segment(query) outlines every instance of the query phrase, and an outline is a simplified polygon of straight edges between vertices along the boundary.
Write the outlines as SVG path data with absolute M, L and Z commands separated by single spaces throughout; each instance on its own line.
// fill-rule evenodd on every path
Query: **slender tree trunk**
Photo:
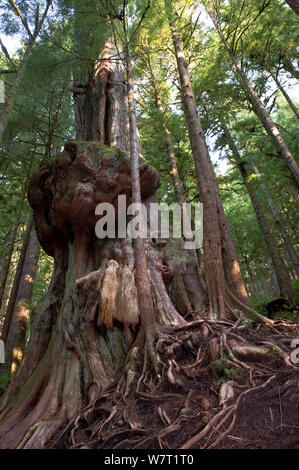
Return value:
M 288 103 L 290 107 L 294 113 L 297 118 L 299 119 L 299 111 L 282 85 L 278 79 L 278 73 L 273 71 L 274 70 L 270 70 L 270 73 L 277 86 L 281 92 Z
M 296 184 L 299 188 L 299 168 L 293 156 L 282 137 L 276 125 L 275 125 L 261 101 L 253 86 L 242 69 L 242 67 L 239 61 L 231 49 L 218 23 L 213 14 L 210 11 L 209 14 L 222 41 L 225 46 L 233 64 L 237 75 L 246 90 L 251 101 L 254 109 L 257 115 L 260 119 L 266 131 L 272 138 L 278 150 L 285 161 Z
M 25 234 L 20 254 L 18 263 L 10 296 L 6 312 L 5 319 L 1 334 L 1 338 L 6 344 L 8 337 L 9 331 L 11 324 L 15 307 L 17 296 L 19 286 L 23 270 L 28 244 L 30 239 L 30 235 L 33 225 L 33 217 L 32 212 L 29 217 Z
M 55 113 L 50 126 L 47 142 L 44 155 L 41 164 L 47 161 L 50 156 L 51 152 L 52 142 L 55 129 L 59 115 L 62 105 L 65 90 L 63 87 L 63 90 L 62 90 L 56 106 Z
M 7 258 L 8 263 L 3 273 L 3 280 L 1 284 L 0 297 L 0 307 L 1 309 L 2 305 L 5 289 L 6 284 L 9 273 L 11 259 L 13 254 L 14 247 L 17 234 L 19 228 L 19 224 L 20 218 L 22 211 L 26 193 L 28 180 L 26 180 L 26 183 L 23 190 L 17 210 L 13 231 L 13 235 L 10 243 L 8 255 L 8 260 Z M 30 167 L 31 169 L 31 164 Z
M 258 288 L 256 284 L 254 275 L 252 267 L 247 254 L 243 254 L 243 259 L 246 266 L 248 279 L 248 283 L 250 284 L 251 289 L 251 293 L 253 297 L 257 297 L 258 293 Z
M 270 288 L 271 290 L 270 295 L 273 296 L 277 296 L 281 295 L 281 291 L 279 285 L 279 284 L 276 273 L 275 268 L 273 265 L 272 259 L 271 258 L 267 258 L 266 260 L 265 258 L 265 264 L 268 270 L 268 271 L 270 278 Z
M 146 343 L 150 357 L 155 368 L 157 368 L 155 353 L 153 349 L 153 342 L 157 335 L 157 325 L 155 317 L 155 312 L 153 303 L 145 249 L 145 239 L 141 237 L 134 238 L 134 249 L 136 272 L 136 283 L 141 324 L 146 337 Z M 132 193 L 132 202 L 136 204 L 141 204 L 140 169 L 138 150 L 138 141 L 134 94 L 134 86 L 129 45 L 129 39 L 127 33 L 127 17 L 124 21 L 125 28 L 126 52 L 126 59 L 128 98 L 129 127 L 130 133 L 130 147 L 131 169 Z
M 48 0 L 45 10 L 40 21 L 39 22 L 37 27 L 30 39 L 20 64 L 13 83 L 10 88 L 9 93 L 7 94 L 4 106 L 2 113 L 0 117 L 0 142 L 2 139 L 3 135 L 6 128 L 9 117 L 12 110 L 18 89 L 21 80 L 26 66 L 33 47 L 39 34 L 44 22 L 48 12 L 51 2 L 52 1 Z
M 11 228 L 5 238 L 5 244 L 4 242 L 5 247 L 4 249 L 5 251 L 2 255 L 2 260 L 0 266 L 0 311 L 2 305 L 4 294 L 8 276 L 11 261 L 14 248 L 14 244 L 17 230 L 16 224 L 13 228 Z
M 298 16 L 299 14 L 299 1 L 297 0 L 286 0 L 286 2 L 293 10 Z
M 34 226 L 32 228 L 29 238 L 28 246 L 26 252 L 22 274 L 19 285 L 14 311 L 6 345 L 5 368 L 14 374 L 21 361 L 24 353 L 29 310 L 25 303 L 25 302 L 31 298 L 34 284 L 34 281 L 38 265 L 38 261 L 40 250 L 40 246 Z
M 265 217 L 263 211 L 256 194 L 248 181 L 248 173 L 242 160 L 238 150 L 224 121 L 221 121 L 221 125 L 225 134 L 227 141 L 238 167 L 247 190 L 253 206 L 259 225 L 264 236 L 265 241 L 268 247 L 275 271 L 281 294 L 292 305 L 296 303 L 294 290 L 291 285 L 291 280 L 287 269 L 271 232 L 271 230 Z
M 170 2 L 166 0 L 166 8 L 169 13 L 169 24 L 171 29 L 180 79 L 184 108 L 189 131 L 189 136 L 194 160 L 199 192 L 204 211 L 204 241 L 205 273 L 210 305 L 210 315 L 218 315 L 224 318 L 226 307 L 231 311 L 228 300 L 225 295 L 227 291 L 232 291 L 232 289 L 226 289 L 224 261 L 222 251 L 222 245 L 230 239 L 231 240 L 224 214 L 219 208 L 222 204 L 219 195 L 214 173 L 199 117 L 192 85 L 185 59 L 184 53 L 179 34 L 173 21 L 172 7 Z M 234 254 L 230 261 L 229 266 L 226 268 L 229 273 L 233 273 L 234 267 L 239 281 L 241 274 L 234 250 Z M 233 274 L 228 280 L 228 284 L 233 284 L 236 288 L 235 292 L 241 293 Z M 248 299 L 242 279 L 241 281 L 242 289 L 245 296 L 242 298 L 244 306 Z M 233 247 L 233 243 L 228 242 L 229 249 Z
M 169 130 L 165 121 L 164 109 L 163 108 L 157 85 L 151 65 L 149 55 L 148 57 L 148 65 L 150 70 L 153 87 L 155 95 L 156 107 L 160 114 L 162 126 L 165 134 L 165 143 L 169 159 L 173 183 L 176 199 L 181 208 L 182 217 L 190 219 L 185 204 L 186 203 L 183 192 L 183 185 L 179 173 L 174 149 L 172 143 L 170 130 Z M 203 298 L 206 294 L 206 288 L 201 268 L 201 260 L 202 256 L 200 247 L 196 251 L 196 258 L 198 266 L 198 275 L 200 287 L 200 292 L 194 293 L 197 298 L 196 303 L 197 307 L 193 306 L 196 310 L 200 306 L 202 307 Z M 192 234 L 184 233 L 185 241 L 192 240 Z M 189 223 L 191 228 L 191 220 Z
M 207 148 L 199 118 L 192 86 L 184 56 L 179 34 L 176 30 L 174 24 L 170 22 L 180 79 L 183 100 L 186 111 L 186 115 L 189 131 L 189 135 L 195 166 L 199 192 L 204 211 L 204 241 L 205 273 L 210 305 L 210 315 L 214 316 L 215 314 L 221 318 L 225 318 L 225 284 L 222 260 L 220 233 L 217 211 L 217 207 Z
M 185 202 L 186 202 L 183 193 L 182 183 L 179 175 L 176 158 L 171 139 L 171 134 L 166 124 L 164 114 L 164 110 L 162 105 L 161 98 L 159 94 L 153 70 L 152 69 L 150 57 L 149 53 L 147 61 L 150 72 L 151 80 L 155 96 L 155 101 L 157 109 L 160 114 L 162 126 L 165 136 L 165 143 L 169 159 L 171 170 L 172 179 L 177 202 L 178 202 L 182 208 Z
M 261 188 L 264 194 L 269 207 L 277 226 L 285 245 L 286 250 L 293 265 L 295 269 L 297 276 L 299 276 L 299 260 L 293 245 L 290 239 L 282 221 L 275 207 L 272 199 L 266 187 L 262 183 Z M 261 175 L 258 169 L 255 165 L 254 170 L 257 175 Z
M 131 391 L 140 372 L 143 358 L 145 374 L 148 355 L 155 361 L 152 343 L 162 329 L 186 325 L 185 321 L 175 308 L 170 297 L 175 276 L 171 263 L 171 252 L 174 266 L 185 264 L 186 272 L 189 267 L 186 252 L 180 248 L 180 240 L 170 240 L 166 243 L 156 244 L 150 239 L 146 240 L 146 263 L 137 243 L 134 257 L 131 237 L 108 239 L 95 236 L 95 225 L 102 220 L 95 210 L 100 202 L 117 205 L 118 195 L 126 196 L 129 205 L 133 193 L 136 201 L 141 197 L 145 203 L 154 197 L 159 185 L 159 173 L 146 163 L 138 161 L 134 101 L 130 102 L 132 162 L 126 153 L 115 148 L 93 141 L 67 143 L 63 152 L 58 153 L 51 164 L 45 164 L 30 180 L 28 197 L 33 210 L 39 241 L 48 255 L 54 257 L 54 272 L 48 291 L 31 315 L 30 338 L 21 364 L 0 403 L 0 448 L 41 448 L 78 415 L 82 407 L 103 395 L 111 398 L 111 390 L 117 388 L 117 394 L 125 397 Z M 110 107 L 112 114 L 104 126 L 122 122 L 120 129 L 105 129 L 106 135 L 120 136 L 112 142 L 125 142 L 127 119 L 121 120 L 118 110 L 127 108 L 124 99 Z M 131 97 L 133 86 L 129 61 L 128 74 Z M 97 108 L 83 107 L 86 112 L 96 113 Z M 199 281 L 194 270 L 193 287 Z M 121 84 L 113 85 L 123 91 L 124 77 Z M 141 284 L 149 276 L 150 286 Z M 125 98 L 125 93 L 120 92 L 117 99 Z M 166 254 L 167 243 L 171 246 Z M 88 116 L 94 121 L 97 116 Z M 189 280 L 193 275 L 188 271 Z
M 165 143 L 169 159 L 171 169 L 171 173 L 173 181 L 173 184 L 177 202 L 182 206 L 186 202 L 183 193 L 182 183 L 179 174 L 175 154 L 171 140 L 170 132 L 165 122 L 164 117 L 164 111 L 162 105 L 161 100 L 158 94 L 156 94 L 156 104 L 157 108 L 160 113 L 162 120 L 162 125 L 165 135 Z
M 282 58 L 282 63 L 285 70 L 286 71 L 291 74 L 292 77 L 297 79 L 298 81 L 299 79 L 299 71 L 295 69 L 293 65 L 291 60 L 287 58 Z
M 242 260 L 246 267 L 247 283 L 246 283 L 248 287 L 249 284 L 249 289 L 251 293 L 251 296 L 257 298 L 259 293 L 259 288 L 257 283 L 255 270 L 252 264 L 253 260 L 248 253 L 246 253 L 242 247 L 243 246 L 238 232 L 234 229 L 234 237 L 235 237 L 237 241 L 237 246 L 241 249 L 237 250 L 240 252 L 241 251 Z

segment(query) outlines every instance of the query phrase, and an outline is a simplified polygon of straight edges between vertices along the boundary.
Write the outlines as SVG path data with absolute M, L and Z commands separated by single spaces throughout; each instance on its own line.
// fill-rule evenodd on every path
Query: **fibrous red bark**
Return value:
M 31 179 L 28 192 L 29 200 L 34 212 L 37 232 L 41 245 L 48 254 L 54 257 L 55 266 L 52 280 L 48 293 L 32 315 L 31 324 L 31 336 L 22 362 L 11 385 L 1 403 L 0 426 L 0 447 L 42 447 L 61 425 L 74 417 L 79 410 L 100 392 L 111 386 L 125 362 L 127 354 L 140 326 L 135 280 L 135 263 L 131 240 L 127 238 L 121 239 L 98 239 L 95 234 L 96 215 L 95 208 L 99 202 L 109 202 L 117 208 L 117 195 L 127 195 L 127 204 L 131 199 L 131 181 L 130 162 L 125 154 L 96 142 L 67 143 L 64 151 L 56 156 L 55 161 L 42 167 Z M 185 323 L 183 318 L 172 304 L 171 293 L 179 272 L 183 274 L 183 283 L 189 303 L 196 307 L 196 291 L 200 288 L 195 266 L 193 272 L 183 272 L 188 259 L 181 257 L 175 268 L 170 246 L 175 240 L 169 242 L 168 254 L 164 243 L 160 244 L 146 239 L 146 250 L 155 316 L 155 321 L 160 328 Z M 146 163 L 140 161 L 140 176 L 142 200 L 146 202 L 155 192 L 159 185 L 159 174 Z M 178 245 L 173 250 L 181 250 Z

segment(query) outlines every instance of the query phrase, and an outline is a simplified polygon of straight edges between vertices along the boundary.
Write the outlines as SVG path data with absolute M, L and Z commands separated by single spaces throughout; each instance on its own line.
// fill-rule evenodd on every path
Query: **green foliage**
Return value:
M 7 389 L 10 383 L 10 375 L 8 374 L 2 374 L 4 375 L 0 375 L 0 389 L 5 390 Z
M 295 291 L 296 295 L 296 296 L 299 302 L 299 279 L 295 279 L 297 280 L 292 281 L 292 286 Z
M 210 369 L 215 379 L 217 384 L 225 383 L 230 380 L 237 380 L 242 378 L 244 374 L 244 371 L 237 369 L 233 367 L 229 367 L 228 356 L 223 355 L 223 357 L 211 362 L 209 365 L 209 369 Z

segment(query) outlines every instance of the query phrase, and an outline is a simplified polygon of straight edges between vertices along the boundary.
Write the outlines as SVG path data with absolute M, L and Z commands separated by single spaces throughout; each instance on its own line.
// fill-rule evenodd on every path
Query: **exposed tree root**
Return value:
M 295 399 L 299 392 L 298 369 L 289 361 L 290 349 L 281 339 L 290 341 L 290 336 L 285 332 L 288 322 L 281 324 L 280 338 L 273 340 L 271 328 L 265 326 L 259 329 L 243 328 L 243 322 L 200 320 L 168 329 L 155 343 L 155 352 L 158 358 L 159 371 L 157 375 L 153 370 L 146 354 L 134 356 L 131 349 L 130 359 L 121 374 L 122 379 L 110 394 L 105 394 L 84 410 L 73 424 L 69 426 L 53 441 L 48 443 L 48 448 L 58 448 L 165 449 L 176 448 L 187 449 L 198 448 L 287 447 L 299 445 L 294 433 L 299 425 L 298 405 L 295 413 L 296 403 Z M 269 427 L 268 434 L 261 438 L 260 421 Z M 264 408 L 256 414 L 254 407 Z M 102 405 L 107 412 L 99 414 Z M 129 366 L 133 356 L 134 364 Z M 248 424 L 245 430 L 244 421 Z M 297 329 L 298 325 L 292 324 Z
M 223 446 L 233 431 L 235 442 L 243 437 L 235 433 L 243 408 L 238 405 L 250 399 L 252 391 L 266 383 L 270 376 L 276 376 L 277 382 L 267 384 L 267 392 L 275 391 L 275 405 L 283 414 L 287 413 L 276 392 L 278 382 L 292 394 L 294 386 L 293 375 L 298 372 L 290 360 L 290 342 L 292 337 L 298 337 L 299 325 L 285 320 L 273 321 L 258 315 L 215 280 L 214 290 L 212 273 L 220 268 L 215 265 L 203 281 L 194 252 L 183 249 L 183 241 L 176 239 L 146 239 L 146 250 L 149 283 L 143 298 L 151 297 L 152 304 L 150 316 L 144 314 L 136 289 L 138 278 L 131 239 L 97 239 L 94 233 L 96 205 L 100 202 L 116 203 L 118 195 L 127 195 L 129 203 L 131 190 L 130 161 L 118 151 L 92 142 L 69 143 L 52 163 L 34 175 L 30 184 L 29 199 L 34 210 L 38 236 L 43 247 L 55 260 L 55 269 L 49 290 L 32 316 L 31 335 L 24 357 L 11 385 L 0 401 L 0 448 L 172 448 L 183 447 L 193 437 L 204 432 L 194 445 L 202 447 Z M 140 171 L 142 198 L 148 203 L 159 185 L 158 172 L 141 162 Z M 267 413 L 277 427 L 276 410 Z M 254 413 L 246 418 L 251 430 Z M 216 430 L 205 427 L 214 419 Z

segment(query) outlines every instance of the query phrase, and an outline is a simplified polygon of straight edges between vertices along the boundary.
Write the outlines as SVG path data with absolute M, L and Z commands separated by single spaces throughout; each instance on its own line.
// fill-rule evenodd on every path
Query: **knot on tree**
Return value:
M 94 234 L 95 225 L 100 216 L 95 215 L 95 209 L 98 204 L 103 202 L 110 203 L 114 206 L 117 218 L 118 195 L 126 195 L 126 202 L 128 206 L 131 201 L 131 165 L 127 154 L 97 142 L 71 142 L 66 144 L 64 150 L 56 156 L 54 160 L 41 167 L 39 171 L 33 175 L 29 183 L 28 198 L 34 213 L 38 237 L 42 247 L 49 255 L 55 256 L 55 250 L 71 240 L 89 242 Z M 146 198 L 156 191 L 160 183 L 158 172 L 145 162 L 140 162 L 140 178 L 142 199 Z

